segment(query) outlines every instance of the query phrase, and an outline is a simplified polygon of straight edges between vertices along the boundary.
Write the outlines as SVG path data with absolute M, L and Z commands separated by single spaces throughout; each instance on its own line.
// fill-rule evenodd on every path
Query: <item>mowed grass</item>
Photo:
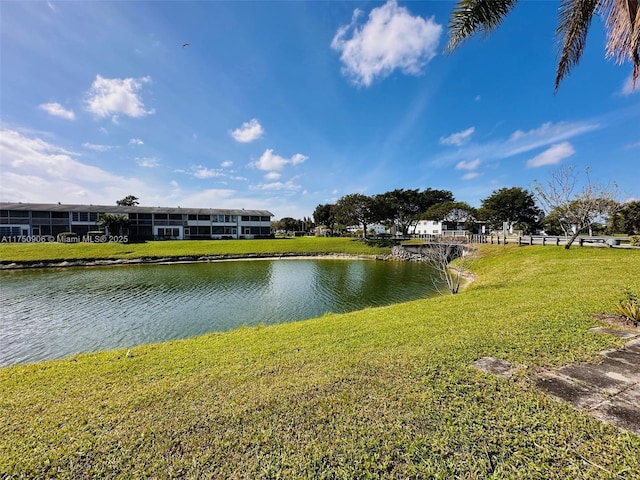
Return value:
M 131 349 L 79 356 L 64 360 L 0 369 L 0 478 L 294 478 L 635 479 L 640 478 L 640 437 L 603 423 L 541 393 L 533 384 L 536 371 L 578 361 L 596 361 L 598 351 L 623 345 L 620 339 L 587 331 L 598 324 L 591 314 L 612 311 L 625 285 L 640 288 L 640 251 L 618 249 L 496 246 L 484 245 L 472 267 L 478 278 L 463 293 L 275 326 L 249 328 Z M 482 373 L 469 366 L 476 358 L 489 355 L 527 366 L 511 380 Z
M 154 258 L 190 256 L 190 257 L 224 255 L 232 256 L 253 254 L 260 255 L 275 255 L 287 253 L 313 254 L 336 253 L 351 255 L 376 255 L 389 253 L 390 249 L 386 248 L 369 247 L 357 239 L 346 238 L 298 237 L 291 238 L 256 240 L 167 241 L 155 241 L 128 244 L 110 243 L 99 244 L 83 243 L 64 244 L 60 243 L 0 243 L 0 262 L 6 263 L 15 262 L 59 261 L 68 260 Z

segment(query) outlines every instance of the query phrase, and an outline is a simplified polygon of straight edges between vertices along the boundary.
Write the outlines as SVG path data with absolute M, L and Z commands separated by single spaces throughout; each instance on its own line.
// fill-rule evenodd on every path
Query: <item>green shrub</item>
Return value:
M 621 302 L 616 305 L 616 309 L 620 315 L 624 316 L 628 322 L 632 323 L 636 326 L 638 326 L 640 322 L 640 305 L 638 302 L 638 295 L 634 293 L 629 288 L 625 288 L 625 298 Z
M 630 245 L 635 246 L 640 246 L 640 235 L 634 235 L 636 236 L 631 236 L 629 237 Z

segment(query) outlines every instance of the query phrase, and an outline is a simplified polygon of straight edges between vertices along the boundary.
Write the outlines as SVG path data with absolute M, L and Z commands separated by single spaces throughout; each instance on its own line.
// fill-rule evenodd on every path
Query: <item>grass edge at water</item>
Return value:
M 0 408 L 5 421 L 0 427 L 0 474 L 34 477 L 159 476 L 262 478 L 364 478 L 369 477 L 438 478 L 615 478 L 616 473 L 625 478 L 640 470 L 640 437 L 620 431 L 539 393 L 529 380 L 537 369 L 593 359 L 599 350 L 622 345 L 620 340 L 587 331 L 598 323 L 590 314 L 611 311 L 621 288 L 638 281 L 640 258 L 637 252 L 611 249 L 564 249 L 552 247 L 485 247 L 473 268 L 478 278 L 464 293 L 272 327 L 244 328 L 223 334 L 211 334 L 193 339 L 138 347 L 128 357 L 125 351 L 114 351 L 33 365 L 0 369 Z M 476 357 L 490 355 L 529 366 L 523 374 L 509 381 L 481 374 L 468 367 Z

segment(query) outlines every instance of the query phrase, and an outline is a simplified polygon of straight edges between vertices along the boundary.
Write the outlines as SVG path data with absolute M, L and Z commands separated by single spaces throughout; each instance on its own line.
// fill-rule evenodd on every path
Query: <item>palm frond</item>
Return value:
M 634 69 L 633 80 L 634 86 L 640 72 L 640 4 L 639 0 L 601 0 L 601 4 L 599 12 L 606 17 L 607 37 L 606 56 L 609 58 L 613 57 L 618 64 L 621 64 L 628 60 L 634 64 Z
M 559 14 L 559 23 L 556 34 L 562 44 L 560 55 L 560 59 L 557 67 L 555 83 L 555 90 L 557 91 L 560 83 L 563 79 L 579 61 L 584 50 L 588 30 L 593 16 L 600 1 L 598 0 L 562 0 L 560 5 Z
M 635 34 L 632 41 L 631 52 L 634 65 L 633 75 L 632 78 L 633 88 L 637 87 L 637 82 L 640 75 L 640 5 L 636 12 L 636 16 L 634 24 L 634 30 Z
M 445 52 L 450 53 L 454 51 L 459 45 L 479 31 L 486 36 L 499 26 L 506 15 L 510 12 L 517 2 L 517 0 L 459 0 L 452 13 L 449 24 L 449 40 L 445 48 Z

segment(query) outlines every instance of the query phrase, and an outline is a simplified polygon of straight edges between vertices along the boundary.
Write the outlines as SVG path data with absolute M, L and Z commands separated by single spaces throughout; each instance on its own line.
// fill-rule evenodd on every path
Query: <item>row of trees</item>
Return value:
M 350 194 L 342 197 L 334 204 L 317 205 L 313 215 L 316 223 L 333 230 L 337 224 L 361 226 L 365 237 L 369 225 L 376 223 L 382 224 L 402 235 L 407 235 L 412 227 L 420 220 L 424 219 L 468 224 L 471 229 L 473 223 L 479 221 L 486 222 L 491 228 L 501 229 L 506 221 L 510 229 L 516 227 L 530 233 L 540 226 L 543 215 L 542 210 L 536 206 L 535 199 L 531 193 L 519 187 L 499 189 L 482 201 L 481 207 L 477 209 L 464 202 L 456 201 L 452 192 L 445 190 L 435 190 L 430 188 L 423 191 L 399 189 L 372 196 L 360 194 Z
M 467 224 L 467 230 L 473 230 L 473 226 L 481 221 L 490 230 L 502 230 L 505 224 L 510 231 L 516 229 L 528 235 L 540 230 L 552 235 L 564 235 L 568 237 L 567 248 L 571 245 L 580 233 L 598 226 L 610 233 L 619 232 L 630 234 L 640 234 L 640 202 L 634 201 L 622 204 L 615 201 L 615 186 L 592 183 L 587 169 L 585 181 L 580 182 L 580 177 L 571 166 L 552 172 L 547 182 L 535 182 L 533 192 L 519 187 L 501 188 L 482 200 L 480 208 L 475 208 L 464 202 L 456 201 L 451 191 L 428 189 L 423 191 L 400 189 L 376 195 L 351 194 L 343 196 L 334 204 L 322 204 L 317 206 L 313 214 L 315 224 L 334 230 L 354 225 L 360 226 L 365 238 L 369 227 L 375 223 L 382 224 L 397 234 L 406 235 L 416 222 L 423 219 Z

